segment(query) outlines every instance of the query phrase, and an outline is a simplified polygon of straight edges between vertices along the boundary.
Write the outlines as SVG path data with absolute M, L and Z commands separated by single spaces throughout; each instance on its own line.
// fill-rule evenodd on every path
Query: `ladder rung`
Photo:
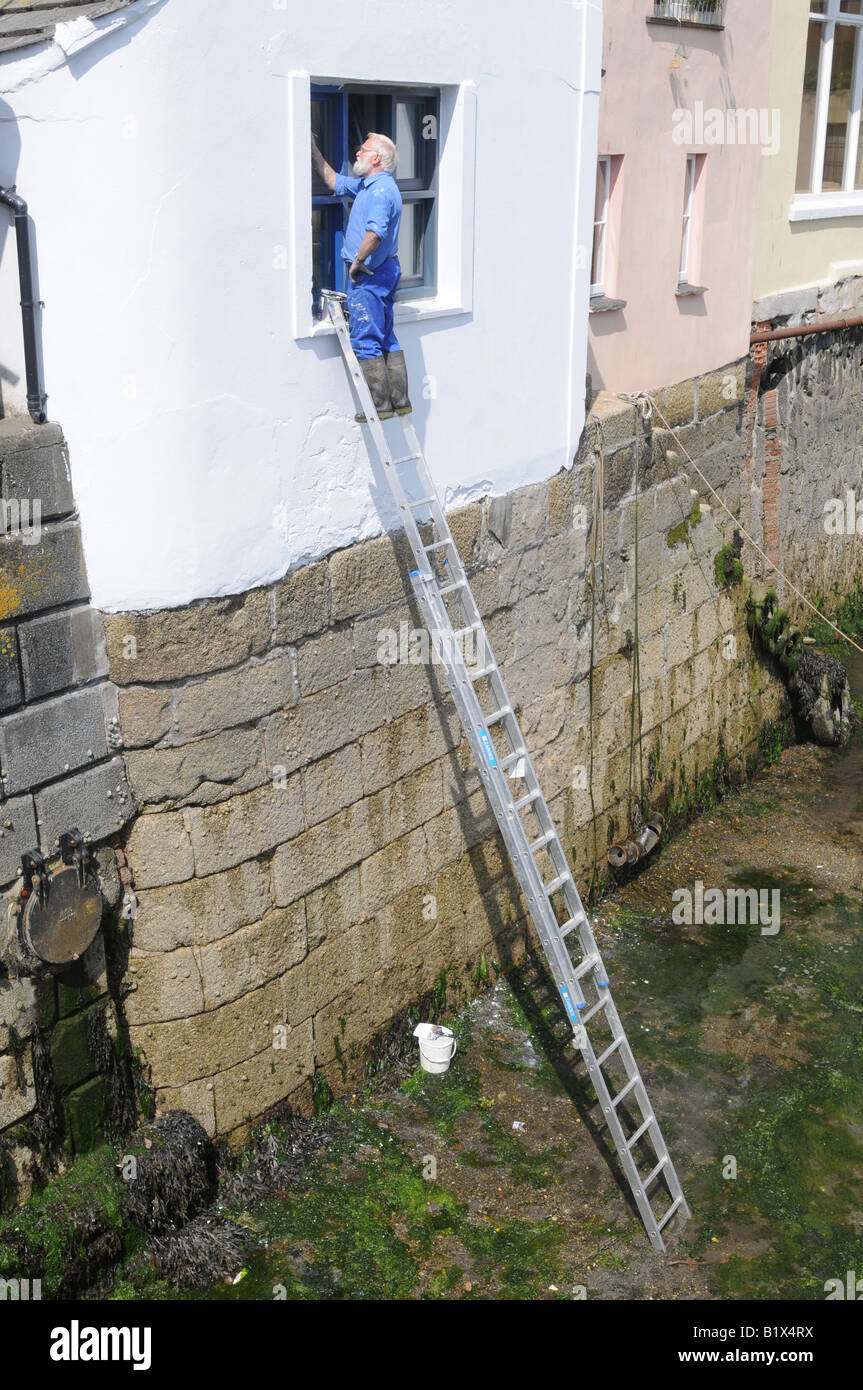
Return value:
M 439 500 L 433 495 L 410 501 L 409 506 L 413 509 Z
M 445 595 L 458 589 L 467 587 L 467 580 L 460 580 L 440 588 L 438 593 L 441 595 Z
M 594 1005 L 591 1008 L 586 1014 L 582 1016 L 580 1020 L 583 1025 L 587 1024 L 600 1010 L 607 1007 L 611 1000 L 609 995 L 605 995 Z
M 529 845 L 530 854 L 535 854 L 549 843 L 556 838 L 556 832 L 553 830 L 545 833 Z
M 626 1141 L 629 1149 L 633 1148 L 638 1141 L 654 1121 L 654 1117 L 651 1113 L 637 1131 L 632 1135 L 630 1139 Z
M 659 1162 L 646 1179 L 642 1183 L 642 1188 L 646 1191 L 647 1188 L 667 1164 L 669 1160 L 667 1153 Z
M 428 552 L 444 548 L 449 545 L 455 545 L 451 538 L 450 538 L 439 541 L 437 541 L 428 545 L 424 546 L 424 550 Z
M 513 714 L 513 710 L 511 705 L 506 705 L 495 711 L 490 715 L 485 718 L 486 727 L 490 727 L 495 724 L 500 722 L 504 718 Z
M 481 629 L 482 624 L 477 622 L 461 629 L 455 630 L 453 632 L 453 637 L 456 641 L 470 633 Z
M 597 1060 L 597 1064 L 600 1068 L 610 1055 L 611 1056 L 624 1041 L 624 1036 L 622 1033 L 621 1036 L 615 1040 Z
M 494 672 L 497 671 L 496 665 L 491 665 L 474 672 L 468 674 L 472 684 Z
M 501 760 L 498 765 L 505 772 L 510 766 L 514 766 L 519 761 L 527 757 L 526 747 L 524 750 L 514 752 Z
M 612 1100 L 612 1107 L 616 1107 L 637 1084 L 640 1078 L 637 1076 L 630 1081 Z
M 683 1196 L 681 1193 L 674 1201 L 662 1218 L 658 1224 L 657 1228 L 660 1232 L 664 1226 L 674 1214 L 683 1201 Z
M 564 938 L 581 925 L 586 919 L 583 917 L 573 917 L 559 927 L 561 938 Z
M 571 875 L 568 871 L 554 878 L 549 884 L 543 884 L 546 894 L 549 896 L 555 892 L 565 883 L 571 880 Z
M 537 789 L 523 797 L 518 801 L 514 803 L 514 810 L 517 812 L 541 797 L 542 793 Z
M 409 462 L 421 460 L 423 456 L 421 453 L 417 453 L 391 460 L 394 466 L 398 466 Z

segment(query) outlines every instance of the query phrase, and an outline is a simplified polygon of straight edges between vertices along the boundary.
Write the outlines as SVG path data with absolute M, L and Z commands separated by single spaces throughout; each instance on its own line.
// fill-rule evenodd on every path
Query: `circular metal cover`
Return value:
M 103 899 L 94 881 L 88 875 L 82 888 L 77 866 L 62 866 L 49 875 L 49 888 L 46 902 L 41 905 L 37 891 L 31 893 L 23 909 L 21 930 L 24 942 L 33 955 L 50 965 L 65 965 L 78 959 L 91 945 L 99 929 L 103 905 Z

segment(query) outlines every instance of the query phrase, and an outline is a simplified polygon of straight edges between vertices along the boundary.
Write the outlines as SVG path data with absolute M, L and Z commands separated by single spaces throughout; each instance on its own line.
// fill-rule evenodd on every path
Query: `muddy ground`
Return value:
M 863 737 L 840 753 L 808 745 L 791 748 L 756 781 L 660 849 L 644 872 L 591 913 L 615 998 L 693 1212 L 681 1230 L 672 1219 L 666 1255 L 653 1253 L 598 1119 L 595 1100 L 542 963 L 532 958 L 449 1019 L 460 1047 L 448 1074 L 432 1077 L 414 1067 L 415 1056 L 324 1116 L 302 1135 L 303 1160 L 259 1199 L 228 1198 L 219 1209 L 248 1232 L 256 1248 L 232 1281 L 183 1292 L 153 1277 L 123 1277 L 114 1285 L 113 1297 L 267 1298 L 642 1299 L 824 1298 L 824 1282 L 863 1267 L 863 894 Z M 780 890 L 780 930 L 764 934 L 757 925 L 675 925 L 672 893 L 699 880 L 707 887 Z M 296 1134 L 274 1123 L 259 1135 L 275 1154 L 299 1152 Z

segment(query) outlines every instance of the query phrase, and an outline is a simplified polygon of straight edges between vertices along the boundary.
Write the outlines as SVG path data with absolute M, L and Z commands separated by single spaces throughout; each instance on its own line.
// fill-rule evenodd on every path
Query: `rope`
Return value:
M 776 563 L 772 561 L 749 533 L 742 526 L 688 452 L 674 428 L 670 426 L 660 407 L 642 392 L 633 397 L 623 393 L 616 393 L 619 398 L 635 405 L 646 401 L 649 407 L 655 409 L 664 426 L 670 433 L 692 467 L 702 480 L 712 496 L 726 513 L 747 541 L 765 562 L 769 568 L 775 571 L 797 598 L 841 638 L 863 655 L 863 648 L 833 622 L 798 589 Z
M 639 616 L 639 518 L 641 433 L 636 432 L 634 455 L 635 490 L 634 521 L 634 651 L 633 655 L 630 724 L 629 792 L 630 812 L 630 825 L 632 822 L 636 714 L 638 727 L 639 801 L 639 827 L 646 813 L 645 806 L 642 747 L 643 729 L 643 718 L 641 698 Z M 642 420 L 645 430 L 650 424 L 650 401 L 641 401 Z

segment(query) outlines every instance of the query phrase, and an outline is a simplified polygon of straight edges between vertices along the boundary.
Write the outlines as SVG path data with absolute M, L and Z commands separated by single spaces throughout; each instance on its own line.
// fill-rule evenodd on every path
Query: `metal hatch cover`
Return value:
M 48 876 L 48 891 L 41 902 L 39 892 L 32 892 L 24 905 L 21 922 L 21 932 L 23 943 L 31 953 L 48 965 L 59 966 L 69 964 L 80 958 L 93 942 L 99 930 L 103 907 L 103 899 L 94 879 L 88 874 L 82 883 L 77 865 L 61 865 Z

